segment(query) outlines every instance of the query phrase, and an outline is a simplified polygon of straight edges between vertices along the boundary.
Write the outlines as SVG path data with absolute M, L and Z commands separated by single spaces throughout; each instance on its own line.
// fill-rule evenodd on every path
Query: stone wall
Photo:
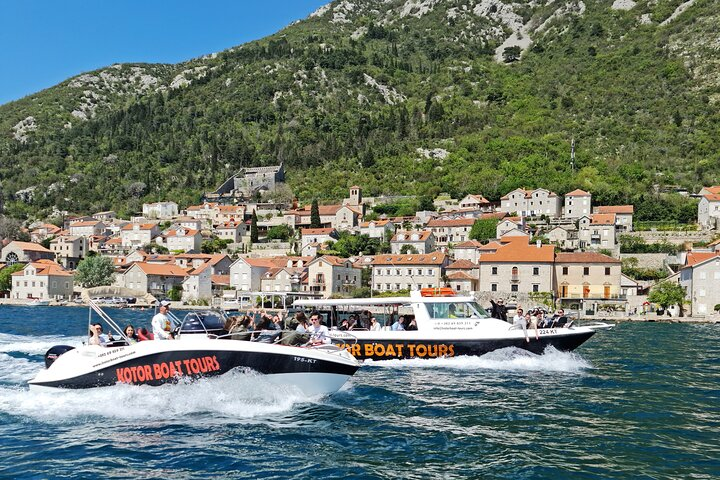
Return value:
M 692 243 L 699 242 L 711 242 L 716 232 L 712 231 L 699 231 L 691 232 L 669 231 L 636 231 L 623 234 L 643 238 L 646 243 L 660 243 L 665 242 L 678 245 L 682 245 L 688 242 Z

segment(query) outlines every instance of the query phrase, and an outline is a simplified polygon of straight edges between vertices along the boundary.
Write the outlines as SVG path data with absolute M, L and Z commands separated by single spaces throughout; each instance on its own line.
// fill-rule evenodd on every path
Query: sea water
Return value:
M 339 393 L 325 398 L 315 398 L 270 384 L 262 376 L 239 372 L 215 378 L 158 387 L 122 385 L 81 391 L 29 392 L 27 383 L 44 365 L 44 351 L 56 344 L 80 344 L 87 327 L 88 312 L 81 308 L 0 306 L 0 478 L 15 478 L 484 478 L 661 479 L 720 478 L 720 326 L 648 323 L 621 324 L 615 330 L 599 333 L 573 353 L 550 350 L 539 356 L 511 348 L 476 357 L 367 362 Z M 151 311 L 107 310 L 121 323 L 148 327 Z

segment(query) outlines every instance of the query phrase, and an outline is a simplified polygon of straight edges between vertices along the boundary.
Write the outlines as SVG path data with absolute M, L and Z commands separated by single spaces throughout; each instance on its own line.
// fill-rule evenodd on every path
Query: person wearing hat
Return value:
M 154 338 L 158 340 L 167 340 L 174 339 L 172 332 L 172 324 L 167 314 L 170 307 L 170 302 L 165 300 L 160 302 L 159 311 L 152 319 L 151 323 L 153 331 Z
M 492 305 L 491 313 L 491 317 L 507 321 L 507 308 L 504 304 L 503 299 L 498 299 L 496 303 L 492 298 L 490 301 Z

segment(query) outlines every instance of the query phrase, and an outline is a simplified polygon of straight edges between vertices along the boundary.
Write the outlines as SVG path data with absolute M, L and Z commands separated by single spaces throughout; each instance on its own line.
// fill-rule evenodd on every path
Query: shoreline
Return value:
M 635 316 L 610 317 L 606 316 L 586 316 L 577 320 L 581 322 L 595 322 L 599 321 L 611 323 L 679 323 L 702 324 L 720 324 L 720 316 L 704 317 L 675 317 L 659 316 L 648 314 L 649 315 Z M 180 302 L 171 302 L 171 309 L 180 310 L 196 310 L 218 308 L 214 306 L 184 305 Z M 28 300 L 22 299 L 18 299 L 0 298 L 0 307 L 4 305 L 30 307 Z M 137 304 L 124 307 L 100 306 L 104 309 L 114 309 L 119 308 L 123 309 L 142 310 L 153 309 L 155 305 L 143 304 Z M 84 303 L 68 302 L 61 304 L 55 301 L 51 301 L 49 307 L 57 307 L 61 306 L 70 307 L 89 307 Z M 235 308 L 224 309 L 220 306 L 225 311 L 232 312 L 238 310 Z

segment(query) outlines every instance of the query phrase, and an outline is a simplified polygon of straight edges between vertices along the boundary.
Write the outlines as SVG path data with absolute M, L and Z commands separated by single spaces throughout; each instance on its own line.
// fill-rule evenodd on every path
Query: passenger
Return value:
M 272 317 L 273 326 L 275 330 L 284 330 L 284 323 L 285 323 L 282 318 L 282 314 L 277 314 Z
M 349 330 L 349 320 L 347 319 L 343 319 L 340 326 L 340 327 L 337 329 L 341 331 L 345 331 Z
M 498 299 L 497 302 L 490 300 L 491 304 L 492 304 L 491 315 L 494 318 L 500 319 L 506 321 L 507 321 L 507 308 L 504 304 L 504 302 L 502 299 Z
M 298 324 L 295 329 L 295 331 L 302 334 L 307 332 L 307 331 L 309 327 L 307 318 L 304 313 L 301 312 L 296 318 L 298 320 Z
M 89 337 L 88 344 L 91 345 L 106 346 L 107 340 L 103 334 L 102 335 L 103 329 L 101 323 L 94 323 L 90 325 L 89 333 Z
M 138 337 L 133 326 L 131 325 L 127 325 L 124 330 L 124 334 L 128 342 L 128 344 L 133 344 L 138 342 Z
M 357 317 L 355 314 L 351 314 L 348 319 L 348 330 L 357 330 L 359 327 Z
M 149 332 L 146 328 L 142 327 L 137 330 L 137 335 L 138 341 L 142 341 L 153 340 L 154 338 L 153 334 Z
M 404 316 L 399 316 L 397 321 L 393 324 L 392 325 L 391 329 L 394 331 L 404 331 L 405 329 L 405 320 Z
M 526 342 L 529 342 L 529 338 L 527 334 L 527 321 L 525 317 L 524 312 L 522 308 L 517 308 L 516 314 L 513 318 L 513 328 L 522 328 L 525 336 Z
M 311 324 L 308 330 L 310 337 L 309 344 L 314 345 L 329 344 L 331 341 L 327 327 L 322 324 L 322 315 L 314 311 L 310 318 Z
M 392 317 L 388 317 L 386 320 L 384 325 L 382 329 L 383 330 L 387 331 L 392 330 L 392 324 L 393 326 Z
M 160 340 L 167 340 L 174 339 L 174 336 L 172 332 L 172 324 L 167 314 L 170 308 L 170 302 L 165 300 L 160 303 L 159 312 L 153 317 L 151 322 L 152 324 L 154 338 Z
M 301 322 L 301 318 L 307 324 L 307 320 L 304 312 L 300 311 L 293 316 L 286 319 L 285 325 L 286 329 L 291 330 L 297 330 L 297 328 Z
M 526 318 L 529 320 L 528 327 L 534 328 L 536 340 L 539 340 L 538 323 L 538 318 L 541 313 L 540 309 L 535 309 L 535 310 L 526 314 Z
M 411 331 L 416 331 L 418 330 L 416 322 L 415 318 L 411 319 L 406 330 Z
M 378 331 L 382 330 L 382 327 L 375 317 L 371 317 L 370 320 L 370 326 L 369 330 L 374 331 Z
M 231 339 L 236 340 L 248 340 L 250 337 L 250 333 L 249 329 L 252 321 L 250 317 L 246 315 L 243 315 L 233 324 L 228 332 L 231 334 Z
M 551 320 L 551 327 L 554 327 L 560 323 L 561 321 L 560 319 L 564 317 L 566 318 L 565 315 L 564 309 L 561 308 L 556 311 Z
M 458 318 L 458 316 L 456 312 L 456 308 L 455 305 L 451 304 L 450 304 L 448 308 L 448 318 Z
M 370 321 L 371 315 L 369 311 L 365 310 L 360 313 L 359 318 L 359 324 L 360 328 L 369 330 L 371 328 Z

